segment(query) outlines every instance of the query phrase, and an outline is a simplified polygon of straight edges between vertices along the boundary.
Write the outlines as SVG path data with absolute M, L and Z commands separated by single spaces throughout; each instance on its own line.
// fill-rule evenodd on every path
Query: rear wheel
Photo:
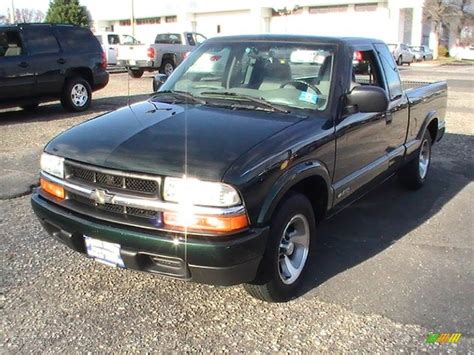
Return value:
M 92 93 L 90 85 L 86 80 L 80 77 L 75 77 L 67 79 L 62 95 L 61 100 L 62 106 L 71 111 L 77 112 L 81 112 L 86 110 L 90 107 L 92 98 Z
M 399 56 L 397 60 L 397 64 L 398 66 L 402 66 L 403 65 L 403 61 L 402 56 Z
M 128 73 L 130 77 L 135 78 L 141 78 L 143 76 L 144 72 L 144 70 L 138 69 L 128 69 Z
M 306 197 L 299 193 L 291 193 L 280 206 L 272 219 L 267 249 L 260 265 L 257 277 L 253 282 L 243 285 L 247 292 L 252 296 L 258 299 L 269 302 L 285 302 L 295 297 L 299 291 L 313 248 L 316 230 L 315 221 L 312 205 Z
M 424 184 L 428 175 L 431 161 L 431 153 L 432 139 L 429 131 L 426 131 L 423 137 L 422 142 L 417 155 L 416 158 L 411 161 L 404 167 L 400 170 L 399 175 L 400 182 L 406 187 L 410 189 L 417 189 L 421 188 Z
M 175 68 L 175 65 L 173 61 L 169 59 L 165 59 L 163 62 L 161 67 L 160 68 L 160 72 L 165 75 L 170 76 L 173 72 Z

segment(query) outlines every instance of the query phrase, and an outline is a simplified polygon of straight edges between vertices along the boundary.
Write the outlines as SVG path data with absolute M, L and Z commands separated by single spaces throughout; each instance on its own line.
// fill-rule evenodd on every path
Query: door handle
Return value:
M 30 65 L 26 62 L 21 62 L 17 65 L 20 67 L 25 68 L 29 66 Z
M 65 64 L 66 62 L 67 61 L 63 58 L 61 58 L 57 60 L 57 63 L 61 64 Z

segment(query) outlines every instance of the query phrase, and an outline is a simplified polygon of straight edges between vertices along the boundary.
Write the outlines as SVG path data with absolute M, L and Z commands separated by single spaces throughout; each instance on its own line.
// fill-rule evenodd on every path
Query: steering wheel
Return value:
M 290 80 L 285 82 L 280 85 L 280 88 L 283 88 L 287 86 L 287 85 L 291 85 L 298 89 L 298 86 L 303 85 L 310 88 L 311 89 L 319 95 L 322 95 L 321 91 L 314 85 L 307 82 L 303 80 L 293 79 L 295 80 Z

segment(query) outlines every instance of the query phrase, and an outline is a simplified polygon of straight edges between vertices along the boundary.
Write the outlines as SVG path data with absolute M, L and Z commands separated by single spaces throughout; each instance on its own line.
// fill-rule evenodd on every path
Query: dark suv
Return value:
M 72 111 L 84 111 L 90 107 L 92 95 L 92 91 L 99 90 L 107 85 L 109 76 L 106 70 L 107 62 L 101 46 L 89 29 L 71 25 L 47 24 L 21 24 L 17 25 L 0 26 L 0 107 L 9 107 L 20 106 L 25 109 L 35 109 L 40 102 L 60 99 L 63 106 Z

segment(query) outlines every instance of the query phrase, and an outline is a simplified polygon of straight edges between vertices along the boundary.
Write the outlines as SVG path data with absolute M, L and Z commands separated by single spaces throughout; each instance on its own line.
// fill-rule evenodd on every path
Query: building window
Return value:
M 146 25 L 159 24 L 161 23 L 161 19 L 160 17 L 157 17 L 153 18 L 147 18 L 137 19 L 136 21 L 137 25 Z
M 177 22 L 177 16 L 168 16 L 166 17 L 165 18 L 165 22 L 168 23 L 173 23 Z
M 312 14 L 326 14 L 334 12 L 346 12 L 349 6 L 345 5 L 336 5 L 334 6 L 311 6 L 309 9 L 309 13 Z
M 129 19 L 127 20 L 120 20 L 119 22 L 120 26 L 131 26 L 131 20 Z
M 377 9 L 377 3 L 368 3 L 364 4 L 355 4 L 355 11 L 363 12 L 366 11 L 376 11 Z

